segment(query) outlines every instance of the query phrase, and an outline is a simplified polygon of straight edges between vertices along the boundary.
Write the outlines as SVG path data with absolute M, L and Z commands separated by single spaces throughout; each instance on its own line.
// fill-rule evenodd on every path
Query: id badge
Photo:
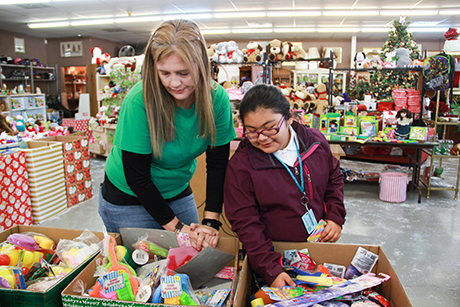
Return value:
M 312 209 L 310 209 L 302 216 L 302 220 L 306 229 L 309 234 L 313 232 L 317 226 L 318 224 L 315 217 Z

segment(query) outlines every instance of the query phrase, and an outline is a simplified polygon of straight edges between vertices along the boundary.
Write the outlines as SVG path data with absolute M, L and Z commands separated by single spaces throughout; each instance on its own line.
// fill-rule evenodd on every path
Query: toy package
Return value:
M 340 127 L 340 133 L 349 135 L 353 136 L 357 136 L 358 134 L 358 128 L 356 127 Z
M 360 135 L 363 136 L 369 137 L 377 135 L 378 131 L 378 121 L 374 120 L 361 120 L 360 123 Z
M 335 134 L 339 132 L 340 128 L 340 114 L 338 113 L 328 113 L 327 118 L 328 116 L 328 125 L 327 132 L 333 134 Z
M 305 112 L 304 117 L 304 122 L 303 122 L 306 127 L 311 128 L 313 127 L 313 115 L 312 113 L 306 114 Z
M 409 139 L 411 140 L 426 141 L 427 139 L 427 135 L 428 127 L 425 127 L 411 126 L 410 130 Z
M 358 123 L 358 118 L 356 116 L 350 115 L 345 115 L 344 118 L 344 127 L 356 127 L 358 126 L 357 121 Z
M 319 130 L 323 133 L 327 133 L 328 129 L 328 116 L 325 114 L 321 114 L 320 117 L 320 123 Z

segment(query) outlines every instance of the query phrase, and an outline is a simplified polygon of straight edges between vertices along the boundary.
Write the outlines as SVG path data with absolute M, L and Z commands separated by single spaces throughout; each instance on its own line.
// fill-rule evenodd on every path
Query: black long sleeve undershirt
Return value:
M 175 215 L 166 202 L 184 197 L 192 193 L 190 186 L 178 195 L 173 198 L 165 200 L 151 179 L 150 172 L 151 154 L 138 154 L 126 151 L 122 151 L 122 161 L 126 180 L 128 185 L 137 197 L 134 197 L 123 192 L 113 185 L 107 177 L 105 176 L 102 192 L 104 199 L 113 204 L 122 205 L 136 205 L 140 204 L 144 206 L 148 212 L 159 224 L 164 225 L 174 219 Z M 206 153 L 207 175 L 207 194 L 206 210 L 221 213 L 223 200 L 223 186 L 229 153 L 229 144 L 207 149 Z

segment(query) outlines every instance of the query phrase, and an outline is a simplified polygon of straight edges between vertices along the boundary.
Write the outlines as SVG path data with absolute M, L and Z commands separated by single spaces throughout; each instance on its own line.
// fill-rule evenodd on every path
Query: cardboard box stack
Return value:
M 26 163 L 29 179 L 29 190 L 31 201 L 33 219 L 35 223 L 39 223 L 63 211 L 67 208 L 67 201 L 65 185 L 62 144 L 54 142 L 29 141 L 27 143 L 28 149 L 20 149 L 25 153 L 26 159 Z
M 58 142 L 62 144 L 65 180 L 68 206 L 70 207 L 87 200 L 92 197 L 92 184 L 90 170 L 90 158 L 88 140 L 86 137 L 74 136 L 56 136 L 40 139 L 40 141 L 51 142 Z
M 18 225 L 33 225 L 31 202 L 29 192 L 28 175 L 26 165 L 26 157 L 24 152 L 17 152 L 5 155 L 0 155 L 0 193 L 1 197 L 0 210 L 0 232 L 11 227 L 15 224 Z

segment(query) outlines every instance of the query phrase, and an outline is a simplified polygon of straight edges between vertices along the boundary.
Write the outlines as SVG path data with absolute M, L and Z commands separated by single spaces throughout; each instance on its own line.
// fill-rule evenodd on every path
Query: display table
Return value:
M 328 140 L 329 144 L 335 144 L 343 146 L 362 146 L 385 147 L 398 147 L 402 149 L 404 153 L 408 156 L 411 162 L 411 165 L 413 168 L 411 184 L 417 189 L 419 190 L 419 194 L 418 203 L 422 202 L 421 201 L 422 189 L 420 178 L 421 167 L 422 161 L 422 155 L 423 149 L 428 149 L 432 150 L 438 143 L 406 143 L 384 142 L 367 141 L 363 143 L 351 141 Z M 414 153 L 412 154 L 407 151 L 407 149 L 413 149 Z

